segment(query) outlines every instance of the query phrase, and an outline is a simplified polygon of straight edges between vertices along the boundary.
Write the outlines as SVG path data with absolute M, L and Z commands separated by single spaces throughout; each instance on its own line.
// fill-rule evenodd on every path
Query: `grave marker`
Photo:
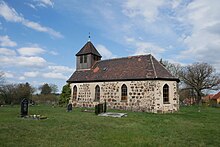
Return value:
M 28 101 L 25 97 L 21 102 L 21 117 L 27 116 L 28 114 Z
M 72 110 L 72 104 L 68 104 L 67 108 L 67 112 L 71 112 Z

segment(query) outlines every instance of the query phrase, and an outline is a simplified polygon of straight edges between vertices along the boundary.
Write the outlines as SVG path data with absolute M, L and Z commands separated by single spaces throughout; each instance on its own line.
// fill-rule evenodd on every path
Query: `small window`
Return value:
M 87 55 L 84 55 L 84 63 L 87 63 Z
M 163 87 L 163 103 L 169 103 L 169 87 L 166 83 Z
M 83 63 L 83 56 L 80 56 L 80 63 Z
M 77 89 L 76 84 L 73 88 L 73 100 L 74 102 L 77 98 Z
M 94 61 L 97 61 L 97 56 L 94 55 L 93 57 Z
M 97 85 L 95 88 L 95 101 L 100 101 L 100 87 Z
M 127 87 L 124 83 L 121 88 L 121 100 L 123 101 L 127 101 Z

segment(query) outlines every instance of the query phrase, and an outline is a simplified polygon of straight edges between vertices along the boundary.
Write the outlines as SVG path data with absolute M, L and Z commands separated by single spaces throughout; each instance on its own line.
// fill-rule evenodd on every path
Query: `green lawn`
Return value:
M 54 108 L 50 106 L 37 106 L 29 107 L 29 114 L 38 114 L 45 115 L 49 118 L 45 120 L 37 120 L 23 119 L 19 117 L 20 110 L 19 106 L 8 106 L 4 107 L 0 107 L 0 146 L 59 146 L 111 146 L 182 146 L 220 146 L 220 108 L 213 108 L 205 107 L 201 108 L 201 112 L 198 112 L 198 107 L 183 107 L 179 112 L 172 114 L 155 114 L 135 112 L 128 112 L 128 117 L 121 118 L 99 117 L 93 113 L 81 112 L 82 109 L 75 109 L 71 112 L 67 113 L 65 108 L 58 107 Z

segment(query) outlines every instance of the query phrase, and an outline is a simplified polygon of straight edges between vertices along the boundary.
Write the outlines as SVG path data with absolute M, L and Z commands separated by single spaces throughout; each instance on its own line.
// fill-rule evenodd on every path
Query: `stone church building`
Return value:
M 171 75 L 160 62 L 157 61 L 151 54 L 147 55 L 133 56 L 121 58 L 117 58 L 105 60 L 101 60 L 101 56 L 94 46 L 91 41 L 88 41 L 76 55 L 76 70 L 67 81 L 70 85 L 71 89 L 71 97 L 70 102 L 76 107 L 94 107 L 96 104 L 105 102 L 106 100 L 108 109 L 119 109 L 135 111 L 159 113 L 172 112 L 179 110 L 179 106 L 178 85 L 179 79 Z

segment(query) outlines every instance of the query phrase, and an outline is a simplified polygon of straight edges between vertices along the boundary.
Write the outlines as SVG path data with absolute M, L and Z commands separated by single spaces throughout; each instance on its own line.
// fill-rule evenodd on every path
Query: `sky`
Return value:
M 0 0 L 0 70 L 5 73 L 5 78 L 8 83 L 23 83 L 27 82 L 36 87 L 45 83 L 49 83 L 58 85 L 60 91 L 76 68 L 76 59 L 75 55 L 83 46 L 88 40 L 89 33 L 90 31 L 91 41 L 102 56 L 102 59 L 108 59 L 139 55 L 151 54 L 158 60 L 162 59 L 176 64 L 187 65 L 197 62 L 205 62 L 211 64 L 219 73 L 220 69 L 220 1 L 218 0 L 117 0 Z

